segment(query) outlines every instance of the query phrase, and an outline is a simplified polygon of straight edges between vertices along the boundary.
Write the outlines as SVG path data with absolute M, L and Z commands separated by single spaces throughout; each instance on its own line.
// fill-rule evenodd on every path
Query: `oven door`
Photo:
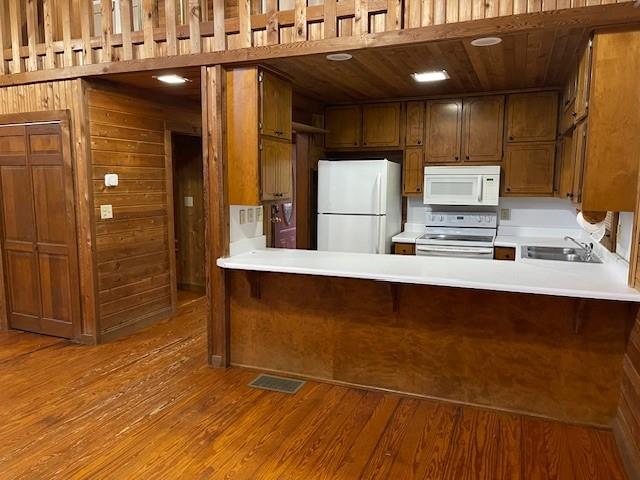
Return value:
M 424 179 L 424 204 L 447 205 L 482 205 L 483 183 L 482 175 L 443 175 L 425 174 Z
M 446 245 L 416 245 L 416 256 L 446 257 L 473 258 L 486 259 L 493 259 L 494 252 L 493 247 L 456 246 Z

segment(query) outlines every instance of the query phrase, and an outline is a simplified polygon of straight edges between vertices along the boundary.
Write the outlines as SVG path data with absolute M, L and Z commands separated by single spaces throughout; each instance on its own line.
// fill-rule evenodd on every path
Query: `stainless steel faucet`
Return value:
M 570 236 L 565 236 L 564 239 L 570 241 L 576 245 L 584 251 L 584 257 L 586 261 L 591 261 L 593 254 L 593 243 L 586 243 L 578 241 Z

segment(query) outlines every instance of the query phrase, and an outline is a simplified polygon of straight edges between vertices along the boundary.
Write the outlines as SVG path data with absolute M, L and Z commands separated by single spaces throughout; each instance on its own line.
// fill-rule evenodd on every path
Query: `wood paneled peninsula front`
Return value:
M 614 265 L 561 265 L 537 262 L 446 259 L 396 255 L 347 254 L 297 250 L 265 249 L 218 260 L 218 265 L 224 268 L 228 295 L 231 363 L 343 384 L 388 390 L 593 425 L 609 425 L 616 415 L 625 346 L 640 302 L 640 293 L 628 287 Z

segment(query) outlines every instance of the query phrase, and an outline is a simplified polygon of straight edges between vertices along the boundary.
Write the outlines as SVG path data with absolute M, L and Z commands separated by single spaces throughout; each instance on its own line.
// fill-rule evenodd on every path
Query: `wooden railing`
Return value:
M 0 0 L 0 75 L 70 67 L 100 63 L 202 53 L 313 40 L 319 40 L 504 16 L 612 3 L 626 3 L 634 0 L 338 0 L 194 0 Z

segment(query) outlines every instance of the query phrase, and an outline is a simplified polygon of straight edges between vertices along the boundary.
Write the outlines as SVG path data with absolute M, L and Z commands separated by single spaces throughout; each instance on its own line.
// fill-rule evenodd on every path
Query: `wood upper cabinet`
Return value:
M 523 143 L 506 145 L 505 156 L 505 170 L 504 195 L 549 195 L 553 194 L 554 180 L 555 152 L 555 143 Z
M 401 103 L 392 103 L 372 104 L 363 106 L 362 113 L 362 146 L 367 147 L 400 147 L 400 135 Z
M 441 100 L 428 101 L 426 111 L 426 163 L 454 163 L 460 161 L 462 124 L 462 101 L 458 99 L 447 99 Z
M 290 143 L 273 139 L 267 137 L 263 137 L 260 145 L 261 185 L 261 197 L 262 201 L 288 199 L 292 198 L 292 147 Z
M 505 100 L 504 96 L 486 96 L 482 97 L 467 98 L 463 99 L 463 160 L 470 162 L 502 162 L 504 109 Z
M 572 115 L 576 120 L 582 119 L 587 113 L 589 100 L 589 96 L 591 72 L 592 50 L 592 43 L 591 41 L 584 47 L 580 53 L 576 79 L 575 81 L 576 85 L 575 103 Z
M 565 134 L 559 143 L 560 155 L 559 159 L 560 163 L 558 170 L 558 197 L 570 199 L 574 199 L 574 180 L 576 145 L 576 131 L 574 130 Z
M 406 147 L 415 146 L 420 146 L 424 145 L 425 127 L 425 102 L 408 102 L 406 106 L 405 142 Z
M 407 147 L 404 154 L 403 173 L 403 194 L 405 195 L 422 194 L 424 172 L 423 168 L 424 164 L 424 151 L 422 147 Z
M 347 106 L 337 106 L 325 108 L 325 127 L 328 131 L 325 137 L 325 143 L 327 148 L 335 148 L 333 149 L 358 147 L 361 145 L 362 133 L 362 108 L 358 105 L 351 105 Z
M 558 97 L 556 92 L 545 91 L 510 95 L 508 99 L 507 118 L 507 142 L 531 142 L 554 141 L 556 137 L 556 131 L 558 111 Z
M 291 140 L 292 138 L 292 88 L 290 83 L 268 72 L 259 72 L 260 96 L 260 133 L 264 135 Z
M 574 156 L 573 160 L 572 191 L 573 195 L 571 198 L 574 203 L 579 204 L 582 202 L 583 186 L 587 144 L 587 136 L 588 122 L 583 119 L 576 127 L 573 134 L 573 140 L 575 144 L 573 155 Z

